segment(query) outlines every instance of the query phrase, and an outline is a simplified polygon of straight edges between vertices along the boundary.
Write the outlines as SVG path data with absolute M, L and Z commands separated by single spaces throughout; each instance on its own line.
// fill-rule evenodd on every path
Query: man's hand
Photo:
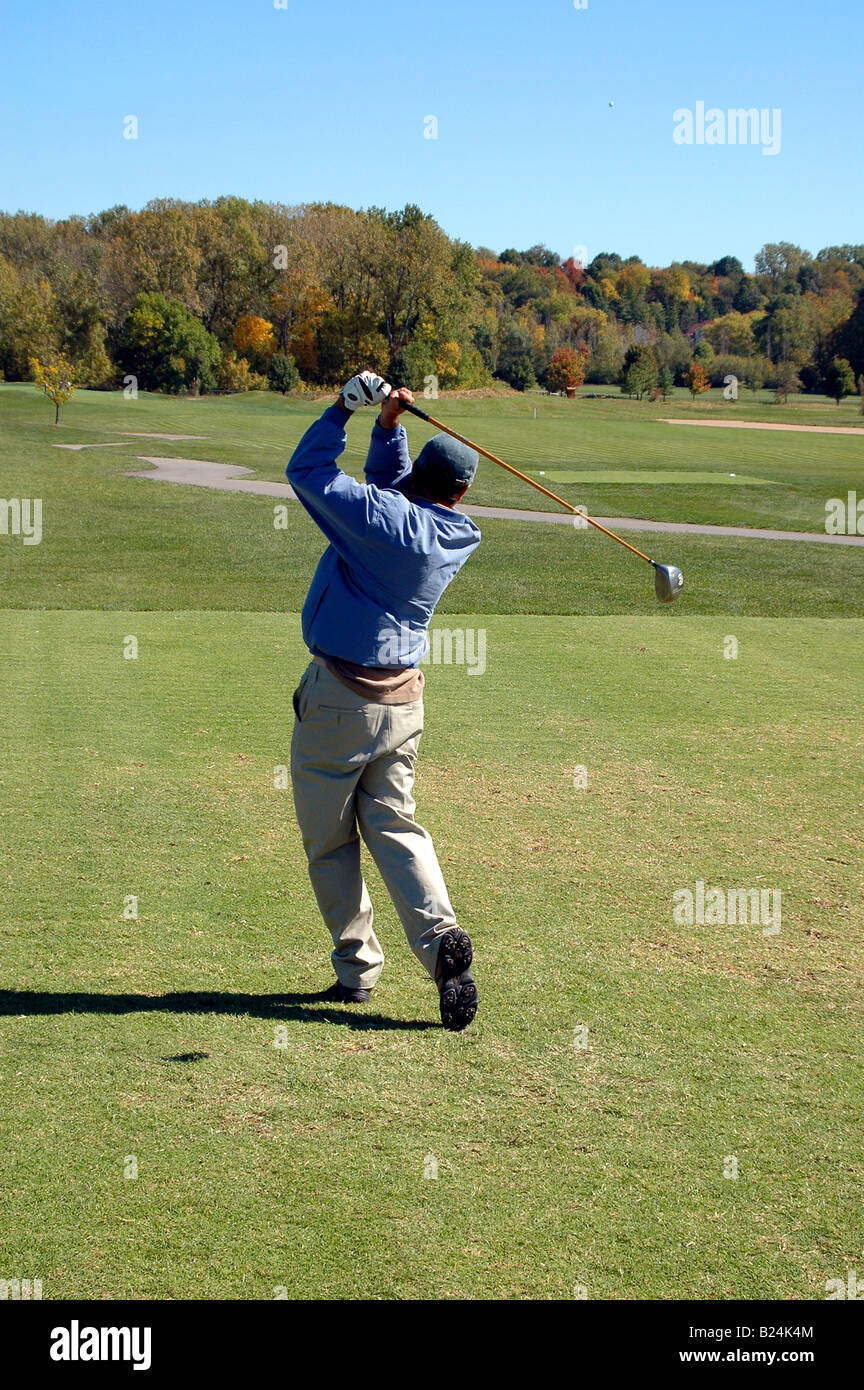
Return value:
M 367 369 L 351 379 L 340 392 L 339 402 L 345 410 L 352 412 L 361 406 L 378 404 L 386 400 L 391 392 L 391 387 L 384 379 Z
M 412 391 L 407 388 L 395 388 L 390 394 L 379 413 L 378 422 L 384 429 L 394 429 L 399 422 L 399 417 L 404 408 L 404 404 L 413 404 L 414 399 Z

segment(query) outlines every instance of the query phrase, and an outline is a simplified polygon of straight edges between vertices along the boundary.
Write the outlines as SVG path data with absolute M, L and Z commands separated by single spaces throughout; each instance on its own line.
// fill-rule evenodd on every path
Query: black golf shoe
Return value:
M 347 987 L 337 980 L 321 997 L 325 1000 L 339 1003 L 360 1004 L 369 1002 L 371 991 L 368 989 Z
M 434 978 L 440 992 L 440 1015 L 443 1026 L 451 1031 L 463 1031 L 472 1021 L 478 1009 L 478 994 L 475 980 L 470 968 L 473 960 L 473 948 L 469 935 L 460 928 L 453 928 L 441 937 Z

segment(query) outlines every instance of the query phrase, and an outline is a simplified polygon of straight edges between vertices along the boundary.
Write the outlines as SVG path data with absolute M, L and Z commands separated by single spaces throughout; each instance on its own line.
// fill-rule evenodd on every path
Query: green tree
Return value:
M 749 358 L 746 375 L 746 380 L 754 396 L 765 386 L 769 364 L 766 359 L 758 357 Z
M 660 369 L 658 379 L 658 388 L 660 392 L 661 398 L 665 401 L 671 396 L 673 388 L 673 377 L 669 368 L 665 366 Z
M 779 404 L 786 404 L 790 395 L 799 393 L 801 389 L 801 383 L 793 362 L 782 362 L 775 368 L 775 401 Z
M 844 397 L 855 393 L 855 377 L 850 364 L 845 358 L 834 357 L 826 373 L 826 393 L 834 399 L 838 407 Z
M 627 394 L 641 400 L 658 385 L 658 369 L 656 360 L 650 348 L 645 345 L 635 345 L 629 349 L 625 356 L 621 377 L 621 384 Z
M 268 373 L 268 384 L 270 390 L 280 392 L 283 396 L 297 388 L 300 380 L 299 373 L 293 357 L 282 352 L 277 352 L 272 357 Z
M 121 360 L 125 370 L 136 377 L 140 388 L 177 393 L 191 389 L 212 390 L 216 385 L 216 373 L 222 354 L 219 343 L 184 306 L 157 293 L 139 295 L 126 323 L 121 346 Z
M 855 373 L 860 375 L 864 370 L 864 288 L 859 292 L 855 307 L 846 322 L 840 326 L 833 337 L 833 345 L 837 354 L 846 358 L 850 363 Z
M 781 242 L 765 244 L 755 256 L 755 265 L 757 274 L 763 277 L 773 294 L 795 293 L 800 291 L 797 278 L 807 254 L 791 243 Z
M 496 374 L 517 390 L 523 391 L 536 385 L 536 345 L 532 332 L 525 326 L 512 320 L 503 326 L 501 336 Z

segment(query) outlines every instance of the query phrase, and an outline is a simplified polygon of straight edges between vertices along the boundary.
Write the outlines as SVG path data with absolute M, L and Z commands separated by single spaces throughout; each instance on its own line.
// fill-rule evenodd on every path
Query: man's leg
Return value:
M 341 721 L 339 711 L 323 709 L 316 697 L 319 667 L 311 665 L 295 695 L 295 725 L 292 739 L 291 768 L 295 807 L 308 862 L 309 875 L 320 911 L 333 939 L 332 962 L 339 982 L 351 989 L 372 989 L 383 967 L 383 953 L 373 929 L 373 910 L 360 868 L 360 846 L 355 813 L 355 791 L 363 769 L 362 748 L 353 747 L 354 735 L 367 735 L 364 724 Z
M 400 918 L 411 950 L 434 979 L 440 937 L 457 926 L 456 920 L 431 837 L 414 819 L 413 787 L 416 757 L 422 731 L 422 702 L 409 705 L 388 705 L 389 735 L 383 752 L 363 768 L 355 796 L 356 815 L 360 831 L 373 857 Z

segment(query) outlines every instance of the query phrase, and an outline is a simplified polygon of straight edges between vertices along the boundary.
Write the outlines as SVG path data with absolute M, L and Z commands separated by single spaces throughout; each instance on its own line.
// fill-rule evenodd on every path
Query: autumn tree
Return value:
M 236 352 L 224 353 L 216 371 L 216 390 L 225 393 L 239 393 L 260 389 L 264 384 L 264 378 L 252 370 L 246 357 L 238 356 Z
M 141 295 L 159 295 L 195 319 L 214 360 L 197 377 L 212 382 L 219 351 L 232 358 L 226 381 L 244 359 L 263 372 L 275 348 L 294 359 L 304 381 L 330 384 L 368 364 L 413 387 L 431 373 L 456 388 L 483 383 L 493 375 L 522 388 L 541 379 L 559 350 L 590 348 L 589 381 L 616 382 L 634 336 L 679 383 L 691 363 L 693 330 L 703 340 L 696 356 L 720 355 L 704 363 L 713 382 L 730 372 L 744 379 L 747 361 L 760 360 L 773 383 L 777 364 L 790 363 L 808 390 L 822 390 L 833 358 L 846 359 L 855 377 L 864 372 L 864 245 L 829 246 L 815 255 L 782 241 L 761 248 L 755 275 L 746 273 L 737 257 L 726 255 L 709 264 L 689 260 L 649 269 L 639 258 L 602 250 L 583 266 L 540 245 L 500 253 L 454 240 L 413 204 L 394 212 L 321 204 L 291 206 L 231 196 L 193 203 L 164 197 L 138 211 L 119 205 L 86 217 L 73 216 L 57 221 L 28 213 L 0 213 L 0 368 L 8 379 L 29 379 L 31 357 L 45 363 L 60 353 L 73 365 L 77 385 L 109 385 L 127 357 L 127 326 Z M 195 335 L 188 323 L 182 350 L 162 356 L 162 389 L 183 389 Z M 238 325 L 257 320 L 250 337 L 234 338 Z
M 9 276 L 5 309 L 0 325 L 0 348 L 2 352 L 2 365 L 8 376 L 25 379 L 31 376 L 31 360 L 35 357 L 41 360 L 48 360 L 62 353 L 62 331 L 58 323 L 55 297 L 47 280 L 32 280 L 26 277 L 16 277 L 12 271 Z
M 379 236 L 373 234 L 370 246 L 370 261 L 375 280 L 374 303 L 378 311 L 391 363 L 424 318 L 445 319 L 467 308 L 476 276 L 473 255 L 468 247 L 450 241 L 433 218 L 414 205 L 407 205 L 402 211 L 391 213 L 372 208 L 370 215 L 378 224 Z
M 159 293 L 180 304 L 191 313 L 199 312 L 201 304 L 197 289 L 198 272 L 203 253 L 196 238 L 195 224 L 182 203 L 171 199 L 155 199 L 139 213 L 132 213 L 119 227 L 119 242 L 132 270 L 137 293 Z
M 694 358 L 688 370 L 684 376 L 684 384 L 688 387 L 693 402 L 699 394 L 707 392 L 710 388 L 707 370 L 704 363 Z
M 562 348 L 553 353 L 545 372 L 545 385 L 548 392 L 572 392 L 584 383 L 588 362 L 590 355 L 588 348 L 584 346 L 580 349 Z
M 206 329 L 225 343 L 232 335 L 234 326 L 243 313 L 262 314 L 266 311 L 268 298 L 277 277 L 273 261 L 276 243 L 282 240 L 284 226 L 290 225 L 290 211 L 280 207 L 255 204 L 238 197 L 220 197 L 213 202 L 189 206 L 189 215 L 194 227 L 196 245 L 200 253 L 195 279 L 195 288 L 200 307 L 200 316 Z
M 243 314 L 238 320 L 235 326 L 233 336 L 234 347 L 248 362 L 254 370 L 266 373 L 277 346 L 271 323 L 266 319 L 250 314 Z
M 715 319 L 706 325 L 703 330 L 704 337 L 716 352 L 725 355 L 749 356 L 753 347 L 753 323 L 752 316 L 733 311 Z
M 36 358 L 31 358 L 30 367 L 34 383 L 44 396 L 55 405 L 55 427 L 59 422 L 61 406 L 72 398 L 75 389 L 72 364 L 61 355 L 43 364 Z

